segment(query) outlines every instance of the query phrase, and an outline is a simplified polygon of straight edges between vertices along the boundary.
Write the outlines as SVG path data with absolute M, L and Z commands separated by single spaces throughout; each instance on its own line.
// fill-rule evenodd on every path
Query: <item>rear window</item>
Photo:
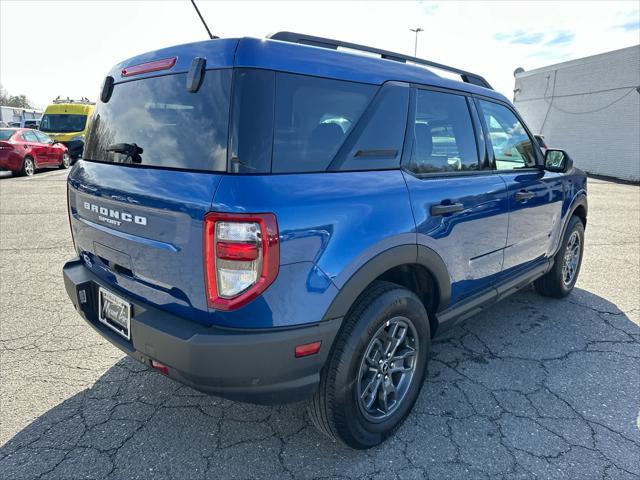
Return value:
M 186 89 L 186 73 L 137 80 L 116 85 L 108 103 L 98 102 L 88 133 L 84 153 L 84 159 L 106 162 L 195 170 L 226 171 L 229 109 L 231 85 L 231 69 L 207 71 L 199 90 L 193 94 Z
M 8 130 L 0 129 L 0 140 L 7 140 L 11 138 L 11 137 L 15 132 L 15 130 Z

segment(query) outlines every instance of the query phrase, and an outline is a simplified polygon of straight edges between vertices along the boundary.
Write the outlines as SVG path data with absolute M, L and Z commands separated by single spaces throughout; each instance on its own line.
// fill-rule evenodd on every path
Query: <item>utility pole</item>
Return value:
M 425 31 L 422 28 L 418 27 L 414 29 L 410 28 L 410 32 L 411 31 L 415 33 L 414 55 L 414 57 L 417 57 L 417 51 L 418 37 L 418 33 Z

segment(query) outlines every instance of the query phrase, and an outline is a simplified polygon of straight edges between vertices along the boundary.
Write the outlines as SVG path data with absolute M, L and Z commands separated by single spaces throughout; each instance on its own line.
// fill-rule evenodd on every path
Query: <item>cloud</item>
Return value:
M 560 31 L 555 33 L 555 36 L 545 43 L 545 46 L 559 46 L 568 44 L 572 42 L 575 38 L 575 34 L 569 31 Z
M 427 15 L 434 15 L 436 12 L 440 7 L 437 3 L 424 1 L 420 1 L 418 2 L 422 8 L 423 12 Z
M 522 30 L 518 30 L 511 33 L 497 33 L 493 36 L 497 41 L 506 42 L 514 44 L 530 45 L 540 43 L 544 37 L 543 33 L 536 32 L 528 33 Z
M 613 26 L 612 29 L 621 29 L 628 32 L 634 31 L 640 29 L 640 21 L 636 20 L 632 20 L 618 25 Z

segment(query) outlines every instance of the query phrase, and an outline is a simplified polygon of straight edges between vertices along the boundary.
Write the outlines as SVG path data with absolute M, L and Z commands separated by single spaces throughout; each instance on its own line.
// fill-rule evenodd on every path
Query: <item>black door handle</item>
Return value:
M 523 202 L 529 200 L 535 196 L 534 193 L 522 190 L 515 194 L 515 200 L 519 202 Z
M 455 213 L 463 210 L 464 208 L 463 203 L 454 203 L 450 204 L 440 204 L 431 206 L 431 216 L 439 216 L 447 214 Z

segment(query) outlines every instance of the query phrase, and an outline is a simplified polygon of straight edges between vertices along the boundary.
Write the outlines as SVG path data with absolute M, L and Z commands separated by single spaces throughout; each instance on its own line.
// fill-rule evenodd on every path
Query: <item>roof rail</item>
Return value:
M 320 37 L 286 31 L 282 31 L 270 35 L 266 38 L 287 42 L 307 45 L 337 50 L 339 47 L 377 54 L 382 58 L 403 63 L 411 62 L 451 72 L 460 75 L 463 81 L 467 83 L 477 85 L 485 88 L 492 89 L 491 85 L 481 76 L 476 74 L 435 62 L 363 45 Z

